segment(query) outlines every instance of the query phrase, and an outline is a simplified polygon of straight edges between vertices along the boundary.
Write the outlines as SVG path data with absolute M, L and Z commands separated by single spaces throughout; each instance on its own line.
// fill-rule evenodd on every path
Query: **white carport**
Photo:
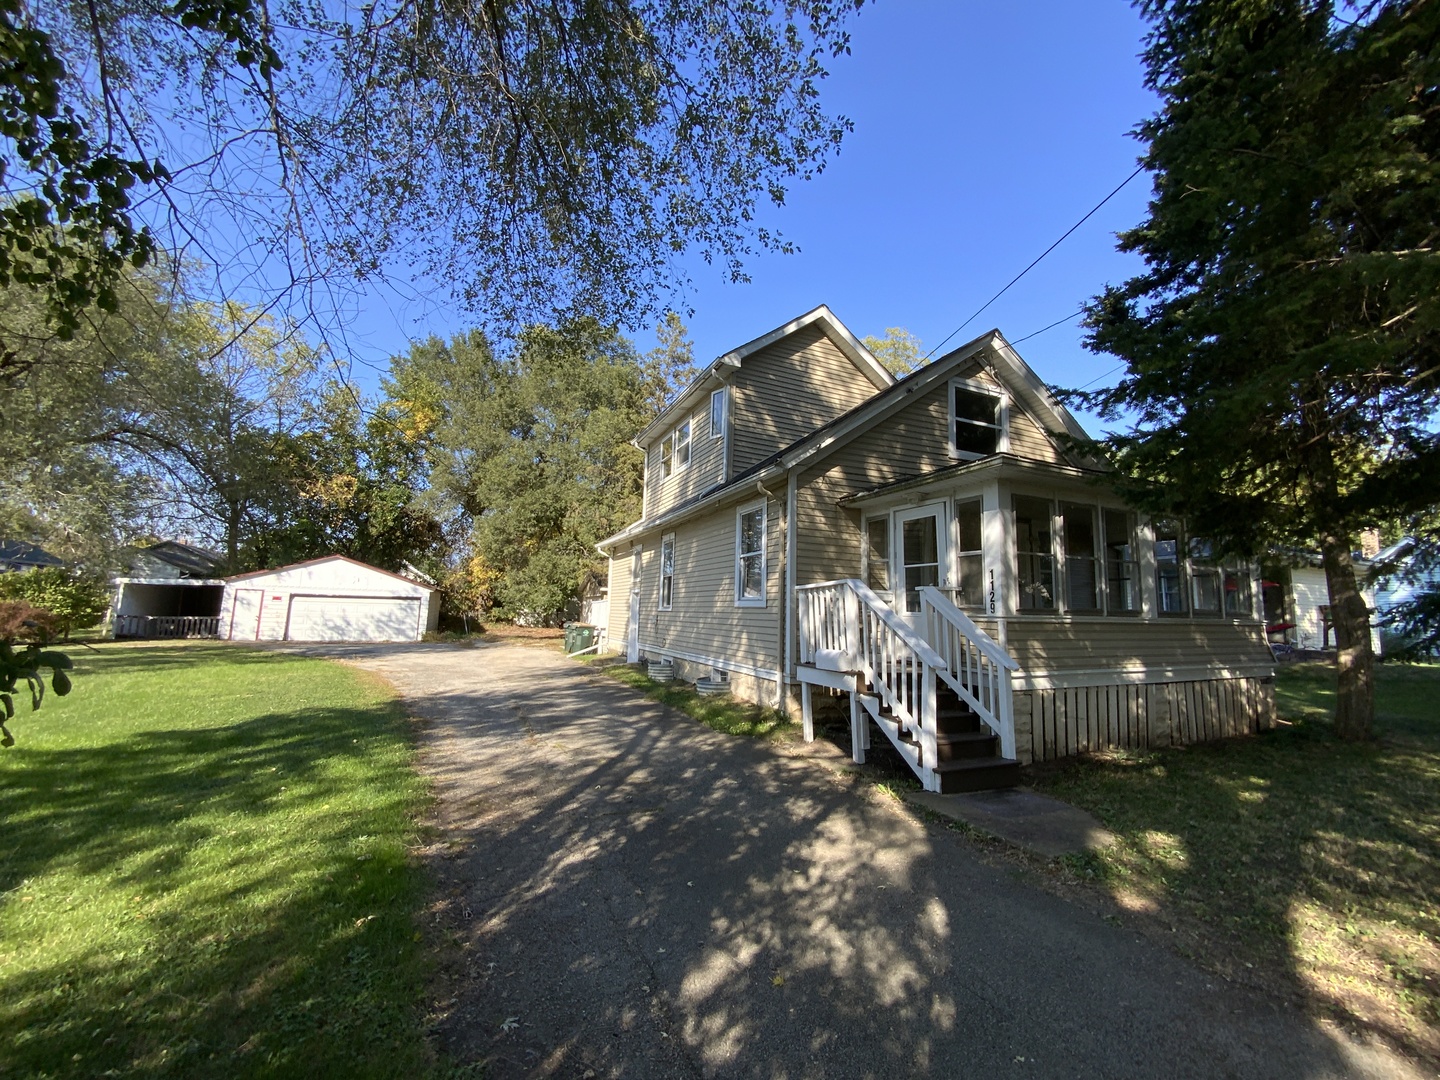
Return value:
M 219 637 L 232 640 L 343 642 L 415 641 L 438 625 L 439 593 L 436 588 L 342 556 L 333 555 L 284 567 L 227 578 L 219 619 Z

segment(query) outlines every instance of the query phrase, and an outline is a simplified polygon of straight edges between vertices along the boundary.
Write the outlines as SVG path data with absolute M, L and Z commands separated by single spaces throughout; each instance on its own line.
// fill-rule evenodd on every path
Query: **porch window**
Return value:
M 736 581 L 735 601 L 737 606 L 765 606 L 765 567 L 766 506 L 764 502 L 743 508 L 737 512 Z
M 889 563 L 890 557 L 890 522 L 888 517 L 869 518 L 865 523 L 866 535 L 866 583 L 873 590 L 880 592 L 888 592 L 890 588 Z
M 1197 615 L 1220 615 L 1222 610 L 1222 583 L 1221 570 L 1214 560 L 1212 543 L 1204 538 L 1191 538 L 1189 543 L 1192 601 L 1192 610 Z
M 1004 443 L 1005 409 L 1004 397 L 984 384 L 971 381 L 955 380 L 951 385 L 950 412 L 951 456 L 966 459 L 974 459 L 1000 452 Z
M 985 604 L 985 593 L 983 577 L 983 561 L 981 531 L 981 505 L 979 500 L 957 504 L 955 509 L 957 542 L 956 563 L 958 574 L 955 602 L 960 608 L 983 609 Z
M 1139 578 L 1134 538 L 1134 516 L 1126 512 L 1107 509 L 1103 511 L 1104 538 L 1106 565 L 1107 609 L 1110 614 L 1136 613 L 1140 611 Z
M 1053 528 L 1051 504 L 1048 500 L 1016 495 L 1013 502 L 1016 531 L 1017 579 L 1019 593 L 1017 607 L 1020 611 L 1051 610 L 1055 609 L 1055 562 L 1053 550 Z
M 1090 612 L 1097 613 L 1101 610 L 1100 599 L 1100 582 L 1095 508 L 1087 505 L 1061 504 L 1061 537 L 1065 559 L 1065 587 L 1066 607 L 1069 612 Z
M 1235 618 L 1252 618 L 1254 614 L 1252 579 L 1249 569 L 1225 569 L 1224 574 L 1224 606 L 1226 615 Z
M 1183 615 L 1187 612 L 1186 594 L 1183 578 L 1183 563 L 1178 524 L 1172 521 L 1161 520 L 1154 523 L 1154 553 L 1156 565 L 1158 610 L 1163 615 Z
M 725 435 L 726 412 L 726 390 L 722 388 L 712 392 L 710 400 L 710 430 L 711 438 L 721 438 Z
M 660 586 L 659 609 L 663 611 L 671 610 L 673 598 L 674 563 L 675 545 L 674 534 L 667 534 L 662 538 L 660 560 Z

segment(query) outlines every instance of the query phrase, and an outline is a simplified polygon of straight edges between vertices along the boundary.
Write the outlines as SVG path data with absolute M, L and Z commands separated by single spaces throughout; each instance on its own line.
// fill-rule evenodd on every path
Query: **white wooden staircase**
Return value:
M 869 745 L 870 720 L 884 732 L 927 790 L 946 793 L 1012 786 L 1018 782 L 1010 677 L 1019 665 L 987 634 L 935 587 L 920 588 L 923 633 L 918 633 L 859 579 L 842 579 L 797 588 L 800 644 L 798 675 L 802 685 L 804 736 L 808 742 L 814 738 L 812 691 L 815 685 L 849 692 L 852 754 L 862 764 Z

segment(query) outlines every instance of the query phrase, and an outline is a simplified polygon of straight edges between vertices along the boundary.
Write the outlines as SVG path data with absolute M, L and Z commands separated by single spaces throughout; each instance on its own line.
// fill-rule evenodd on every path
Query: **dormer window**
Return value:
M 953 380 L 951 384 L 950 409 L 950 456 L 965 460 L 972 460 L 1002 452 L 1008 448 L 1006 436 L 1007 403 L 1004 395 L 986 384 L 968 380 Z

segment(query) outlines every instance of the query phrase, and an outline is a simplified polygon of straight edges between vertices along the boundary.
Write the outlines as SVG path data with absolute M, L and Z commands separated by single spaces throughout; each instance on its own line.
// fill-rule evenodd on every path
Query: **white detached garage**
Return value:
M 253 641 L 364 642 L 415 641 L 438 626 L 439 594 L 436 588 L 342 556 L 334 555 L 274 569 L 227 578 L 219 618 L 219 636 L 224 639 Z

